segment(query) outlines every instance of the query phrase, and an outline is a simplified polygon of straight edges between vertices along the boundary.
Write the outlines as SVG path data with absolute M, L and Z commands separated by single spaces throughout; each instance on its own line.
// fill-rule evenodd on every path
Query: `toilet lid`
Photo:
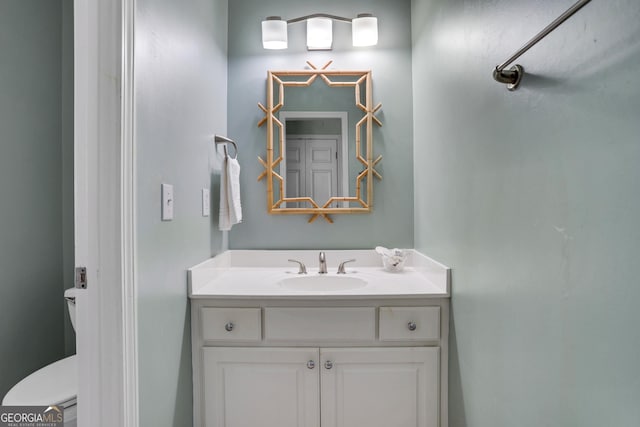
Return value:
M 6 406 L 32 406 L 62 405 L 66 407 L 75 404 L 78 389 L 77 372 L 77 365 L 76 354 L 53 363 L 44 367 L 25 378 L 13 387 L 5 396 L 2 404 Z

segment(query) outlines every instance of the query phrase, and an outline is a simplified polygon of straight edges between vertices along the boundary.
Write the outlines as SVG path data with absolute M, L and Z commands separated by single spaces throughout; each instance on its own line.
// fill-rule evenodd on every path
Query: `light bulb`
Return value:
M 262 40 L 264 49 L 286 49 L 288 45 L 287 28 L 287 22 L 282 20 L 279 16 L 266 17 L 266 20 L 262 21 Z
M 327 18 L 312 18 L 307 20 L 307 48 L 310 50 L 329 50 L 332 46 L 332 20 Z
M 358 17 L 352 20 L 352 36 L 353 46 L 362 47 L 376 45 L 378 40 L 378 33 L 377 18 L 369 14 L 359 14 Z

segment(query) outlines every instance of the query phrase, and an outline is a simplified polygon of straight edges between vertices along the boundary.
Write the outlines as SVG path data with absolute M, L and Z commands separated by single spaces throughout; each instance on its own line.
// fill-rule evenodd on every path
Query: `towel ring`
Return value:
M 216 144 L 225 144 L 224 146 L 224 150 L 225 156 L 229 156 L 227 145 L 231 144 L 234 148 L 235 153 L 233 158 L 237 158 L 238 152 L 238 148 L 236 142 L 226 137 L 218 135 L 215 135 L 214 140 Z

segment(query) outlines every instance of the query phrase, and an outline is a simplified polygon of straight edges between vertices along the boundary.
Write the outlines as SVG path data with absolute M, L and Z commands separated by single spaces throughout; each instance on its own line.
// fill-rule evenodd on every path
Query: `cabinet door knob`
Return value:
M 229 332 L 231 332 L 234 328 L 234 324 L 232 322 L 228 322 L 225 326 L 225 330 Z
M 411 331 L 415 331 L 417 328 L 417 326 L 415 322 L 411 321 L 408 324 L 408 329 Z
M 307 363 L 307 368 L 310 369 L 314 369 L 315 367 L 315 361 L 313 360 L 309 360 Z
M 327 360 L 324 365 L 325 369 L 329 369 L 328 370 L 333 368 L 333 362 L 329 360 Z

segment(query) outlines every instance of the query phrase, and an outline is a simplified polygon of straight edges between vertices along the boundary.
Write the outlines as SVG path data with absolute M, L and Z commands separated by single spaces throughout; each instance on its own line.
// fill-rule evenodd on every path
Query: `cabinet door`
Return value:
M 319 427 L 319 376 L 318 349 L 294 348 L 203 348 L 204 388 L 203 410 L 205 427 Z
M 419 348 L 397 348 L 321 349 L 321 375 L 322 427 L 352 427 L 356 426 L 379 427 L 438 427 L 439 420 L 439 347 L 421 347 Z

